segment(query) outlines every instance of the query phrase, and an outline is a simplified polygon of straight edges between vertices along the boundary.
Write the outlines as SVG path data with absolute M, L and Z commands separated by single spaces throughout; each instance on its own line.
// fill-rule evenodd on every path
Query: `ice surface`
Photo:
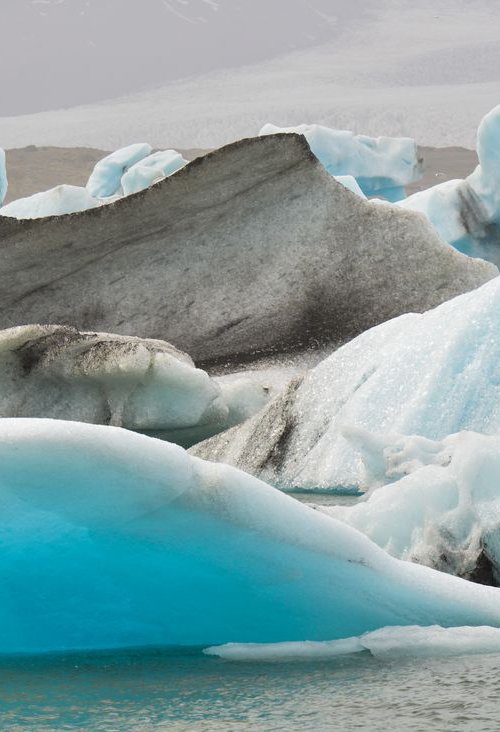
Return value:
M 8 183 L 7 183 L 6 160 L 4 149 L 0 147 L 0 207 L 3 202 L 5 198 L 7 191 Z
M 140 160 L 129 168 L 121 178 L 121 187 L 125 196 L 142 190 L 170 175 L 185 165 L 187 162 L 182 155 L 174 150 L 167 150 L 154 153 Z
M 366 198 L 357 181 L 355 177 L 351 175 L 334 175 L 335 179 L 343 185 L 349 190 L 362 198 Z
M 385 198 L 386 190 L 389 200 L 397 200 L 404 197 L 404 186 L 422 177 L 415 140 L 408 138 L 393 138 L 383 137 L 373 138 L 363 135 L 357 135 L 349 131 L 332 129 L 316 124 L 282 128 L 271 124 L 265 124 L 259 135 L 267 135 L 282 132 L 304 134 L 312 151 L 331 175 L 336 176 L 349 175 L 355 177 L 358 184 L 365 195 L 377 195 Z
M 135 430 L 146 431 L 186 445 L 205 438 L 239 422 L 254 413 L 265 403 L 267 396 L 265 389 L 250 379 L 238 379 L 234 384 L 221 386 L 204 371 L 196 368 L 189 356 L 163 341 L 102 333 L 81 333 L 70 327 L 31 325 L 0 331 L 0 417 L 46 417 L 120 426 Z
M 119 149 L 99 161 L 95 166 L 87 182 L 87 189 L 91 196 L 95 198 L 105 198 L 121 193 L 121 180 L 123 175 L 136 163 L 150 155 L 152 151 L 151 146 L 147 143 L 135 143 Z
M 445 182 L 414 194 L 399 204 L 406 209 L 424 213 L 442 238 L 464 253 L 474 256 L 482 256 L 496 263 L 500 261 L 500 105 L 489 112 L 480 123 L 477 135 L 477 149 L 480 165 L 464 180 L 454 180 Z
M 390 432 L 407 435 L 419 435 L 438 440 L 463 429 L 493 434 L 500 430 L 499 368 L 500 320 L 500 277 L 475 290 L 447 302 L 423 314 L 406 314 L 369 330 L 339 349 L 308 373 L 302 383 L 294 384 L 260 413 L 246 423 L 195 448 L 195 453 L 204 458 L 226 461 L 272 482 L 291 487 L 324 488 L 359 486 L 369 488 L 372 480 L 367 479 L 357 449 L 344 435 L 345 426 L 352 426 L 376 433 Z
M 318 642 L 310 641 L 267 644 L 243 644 L 231 643 L 205 649 L 203 653 L 235 661 L 279 662 L 328 660 L 343 655 L 365 651 L 378 658 L 448 656 L 476 654 L 500 654 L 500 629 L 486 626 L 478 627 L 470 627 L 466 626 L 446 628 L 438 626 L 405 626 L 403 627 L 387 627 L 355 637 L 340 640 Z
M 63 184 L 42 192 L 23 198 L 15 200 L 0 208 L 0 215 L 20 219 L 34 219 L 73 213 L 97 207 L 101 203 L 91 196 L 86 188 Z
M 361 531 L 391 554 L 400 558 L 419 562 L 459 576 L 487 583 L 500 584 L 500 437 L 462 431 L 441 441 L 433 441 L 417 436 L 377 436 L 352 429 L 351 434 L 363 456 L 370 483 L 374 486 L 366 499 L 351 507 L 325 507 L 326 511 Z
M 118 428 L 49 420 L 5 419 L 0 421 L 0 524 L 2 592 L 0 602 L 0 652 L 8 652 L 152 645 L 211 645 L 229 642 L 276 642 L 288 640 L 336 640 L 390 625 L 500 625 L 500 591 L 460 580 L 419 565 L 395 560 L 354 529 L 302 504 L 254 478 L 227 466 L 205 462 L 190 456 L 182 448 Z

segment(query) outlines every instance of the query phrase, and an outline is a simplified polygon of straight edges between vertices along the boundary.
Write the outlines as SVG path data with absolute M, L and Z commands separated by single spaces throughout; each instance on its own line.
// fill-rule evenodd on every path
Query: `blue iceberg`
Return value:
M 2 593 L 0 604 L 0 652 L 9 653 L 157 645 L 205 646 L 230 642 L 273 642 L 303 640 L 328 640 L 356 636 L 387 625 L 500 626 L 500 590 L 477 585 L 393 558 L 353 528 L 304 505 L 239 470 L 192 457 L 179 447 L 117 428 L 47 420 L 0 420 L 0 524 Z

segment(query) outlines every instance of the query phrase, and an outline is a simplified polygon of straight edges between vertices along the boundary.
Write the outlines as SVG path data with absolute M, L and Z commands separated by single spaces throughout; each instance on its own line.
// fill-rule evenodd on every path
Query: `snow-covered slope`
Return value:
M 179 57 L 183 66 L 171 77 L 169 65 L 162 64 L 161 75 L 148 75 L 148 84 L 168 83 L 162 87 L 101 104 L 16 118 L 0 119 L 0 144 L 8 148 L 30 144 L 85 145 L 114 149 L 138 139 L 147 139 L 156 147 L 214 147 L 243 136 L 254 135 L 270 119 L 282 126 L 314 122 L 369 135 L 411 136 L 421 144 L 442 145 L 457 144 L 473 148 L 478 120 L 496 104 L 500 97 L 500 42 L 498 36 L 500 7 L 495 0 L 423 0 L 417 3 L 406 0 L 384 0 L 377 4 L 339 0 L 322 3 L 338 21 L 333 25 L 312 9 L 304 15 L 306 2 L 278 0 L 270 2 L 219 2 L 219 11 L 206 10 L 210 17 L 239 10 L 237 25 L 224 25 L 224 45 L 236 42 L 247 49 L 259 38 L 258 49 L 265 47 L 263 37 L 272 36 L 272 48 L 260 63 L 254 51 L 240 59 L 249 65 L 243 67 L 233 58 L 220 63 L 217 70 L 204 46 L 212 25 L 203 23 L 202 41 L 196 41 L 197 24 L 186 21 L 177 30 L 187 44 Z M 288 25 L 292 17 L 320 44 L 283 54 L 291 49 L 283 39 L 296 38 Z M 129 69 L 117 62 L 111 69 L 109 63 L 96 75 L 87 72 L 95 87 L 114 74 L 126 77 Z M 137 37 L 147 36 L 153 49 L 155 29 L 138 27 Z M 196 55 L 204 61 L 199 68 L 190 65 L 190 58 Z M 2 53 L 10 53 L 3 66 L 5 74 L 14 55 L 3 47 Z M 143 63 L 135 42 L 133 57 L 135 65 Z M 114 95 L 126 90 L 115 84 Z M 318 10 L 314 0 L 306 5 Z M 166 3 L 177 10 L 174 0 Z M 181 8 L 194 8 L 193 2 Z

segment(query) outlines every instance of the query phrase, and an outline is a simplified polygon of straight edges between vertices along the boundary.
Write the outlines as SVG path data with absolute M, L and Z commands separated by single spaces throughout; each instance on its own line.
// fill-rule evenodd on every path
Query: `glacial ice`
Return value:
M 362 454 L 369 482 L 373 487 L 366 498 L 352 507 L 335 506 L 321 509 L 361 531 L 389 553 L 402 559 L 414 561 L 469 579 L 500 585 L 500 437 L 463 431 L 436 442 L 419 436 L 375 435 L 352 429 L 350 436 Z
M 174 150 L 166 150 L 153 153 L 140 160 L 129 168 L 121 178 L 121 188 L 125 196 L 141 191 L 155 183 L 172 174 L 189 162 L 183 158 L 182 155 Z
M 356 530 L 300 503 L 256 479 L 230 467 L 194 459 L 180 447 L 118 428 L 49 420 L 5 419 L 0 420 L 0 524 L 2 592 L 0 602 L 0 652 L 7 653 L 154 645 L 197 645 L 339 639 L 394 625 L 500 626 L 500 591 L 439 573 L 429 568 L 392 558 Z
M 92 197 L 100 199 L 110 197 L 121 193 L 121 184 L 122 176 L 134 165 L 151 154 L 153 148 L 147 143 L 136 143 L 119 149 L 105 157 L 96 164 L 89 178 L 86 186 L 89 193 Z
M 280 662 L 329 660 L 343 655 L 367 651 L 376 658 L 450 656 L 476 654 L 500 654 L 500 629 L 486 626 L 474 627 L 467 626 L 444 628 L 440 626 L 405 626 L 401 627 L 386 627 L 354 637 L 331 641 L 310 641 L 261 644 L 246 644 L 230 643 L 205 649 L 204 654 L 215 656 L 234 661 Z
M 5 198 L 7 191 L 8 185 L 6 167 L 6 160 L 5 151 L 0 146 L 0 206 L 1 206 Z
M 0 216 L 12 217 L 19 219 L 35 219 L 50 216 L 58 216 L 85 210 L 99 206 L 100 202 L 91 196 L 85 188 L 81 187 L 63 184 L 48 190 L 34 194 L 30 196 L 15 200 L 0 208 Z
M 480 165 L 465 179 L 447 181 L 412 195 L 397 204 L 405 209 L 423 212 L 441 237 L 460 251 L 471 256 L 481 256 L 496 263 L 500 263 L 500 105 L 489 112 L 482 120 L 479 126 L 477 136 L 477 149 Z
M 391 201 L 396 201 L 405 197 L 404 186 L 421 178 L 421 170 L 416 143 L 412 138 L 400 138 L 382 137 L 374 138 L 363 135 L 356 135 L 350 131 L 338 130 L 315 124 L 304 124 L 293 127 L 279 127 L 272 124 L 265 124 L 260 131 L 259 135 L 269 135 L 281 132 L 301 134 L 305 136 L 312 151 L 331 175 L 336 176 L 349 175 L 355 177 L 363 193 L 367 196 L 377 195 Z
M 267 396 L 263 387 L 248 379 L 239 379 L 233 383 L 220 385 L 204 371 L 196 368 L 191 358 L 164 341 L 101 333 L 81 333 L 67 326 L 31 325 L 0 331 L 0 417 L 45 417 L 119 426 L 147 432 L 185 445 L 189 445 L 234 425 L 257 411 L 265 402 Z
M 364 199 L 366 198 L 357 181 L 355 177 L 351 175 L 341 175 L 333 177 L 339 182 L 346 188 L 360 197 Z
M 276 484 L 303 488 L 370 487 L 357 448 L 344 435 L 345 426 L 365 429 L 369 432 L 417 435 L 439 440 L 462 429 L 491 434 L 500 431 L 500 401 L 498 392 L 500 380 L 500 276 L 473 291 L 455 298 L 423 314 L 406 314 L 368 330 L 333 353 L 305 376 L 302 382 L 293 381 L 289 389 L 246 423 L 193 448 L 199 457 L 227 462 Z

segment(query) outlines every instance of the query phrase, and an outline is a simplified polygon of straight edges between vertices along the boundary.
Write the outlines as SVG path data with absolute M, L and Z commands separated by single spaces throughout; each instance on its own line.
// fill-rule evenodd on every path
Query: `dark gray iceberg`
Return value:
M 303 136 L 285 134 L 239 141 L 196 160 L 175 175 L 142 192 L 114 204 L 76 214 L 31 221 L 0 219 L 0 328 L 31 322 L 56 322 L 86 329 L 164 339 L 189 352 L 196 361 L 207 365 L 229 361 L 233 363 L 271 353 L 295 352 L 318 346 L 336 346 L 372 326 L 407 311 L 422 311 L 478 286 L 498 274 L 494 265 L 466 258 L 441 241 L 423 216 L 388 206 L 378 206 L 362 200 L 331 178 L 312 154 Z

